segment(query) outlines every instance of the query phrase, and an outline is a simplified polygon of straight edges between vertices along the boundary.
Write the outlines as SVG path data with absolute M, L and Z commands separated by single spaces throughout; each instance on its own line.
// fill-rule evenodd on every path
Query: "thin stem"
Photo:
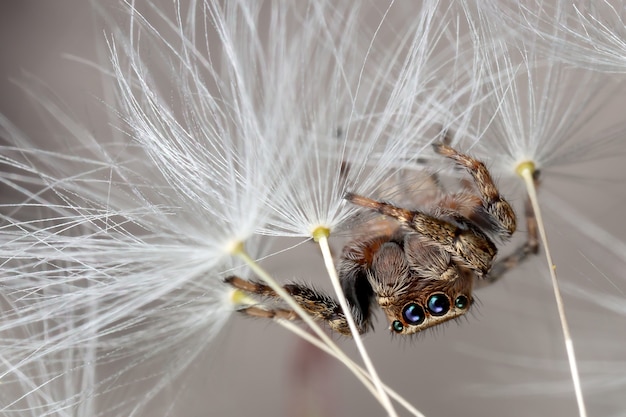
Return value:
M 569 326 L 567 322 L 563 301 L 556 274 L 556 266 L 552 259 L 542 216 L 538 201 L 534 178 L 534 164 L 530 163 L 523 163 L 518 169 L 518 173 L 524 180 L 535 215 L 544 250 L 549 268 L 550 274 L 563 334 L 565 342 L 565 346 L 568 358 L 572 380 L 574 387 L 580 417 L 586 417 L 587 415 L 574 349 L 573 341 L 570 332 Z
M 276 322 L 281 325 L 328 354 L 340 360 L 334 351 L 330 349 L 321 341 L 309 333 L 305 332 L 302 328 L 289 321 L 282 319 L 277 319 Z M 418 410 L 399 394 L 388 386 L 383 383 L 383 387 L 390 397 L 397 401 L 401 405 L 411 414 L 416 417 L 425 417 L 425 415 Z M 376 393 L 374 386 L 370 383 L 371 377 L 365 370 L 350 360 L 354 367 L 349 369 L 354 372 L 356 370 L 355 376 L 369 389 L 371 393 L 375 395 Z
M 257 276 L 261 278 L 266 284 L 271 287 L 315 333 L 321 340 L 335 355 L 342 363 L 356 375 L 359 371 L 354 367 L 356 366 L 351 360 L 330 338 L 326 333 L 313 319 L 310 315 L 306 313 L 298 303 L 285 291 L 283 287 L 274 280 L 264 269 L 259 266 L 257 262 L 248 255 L 242 244 L 238 244 L 232 249 L 231 253 L 237 256 L 245 262 Z M 373 394 L 378 401 L 384 406 L 383 400 L 380 397 L 377 392 L 368 381 L 365 381 L 367 387 Z M 385 395 L 388 401 L 388 397 Z
M 363 343 L 344 294 L 334 265 L 330 248 L 328 241 L 327 234 L 317 232 L 314 236 L 321 249 L 324 260 L 324 262 L 339 302 L 347 321 L 356 345 L 360 353 L 365 365 L 378 392 L 381 403 L 390 417 L 397 417 L 397 414 L 388 396 Z

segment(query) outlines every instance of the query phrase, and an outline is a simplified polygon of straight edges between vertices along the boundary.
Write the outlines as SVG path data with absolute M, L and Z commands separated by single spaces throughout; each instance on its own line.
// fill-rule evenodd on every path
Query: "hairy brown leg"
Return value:
M 459 165 L 465 167 L 471 175 L 483 201 L 483 205 L 489 214 L 498 224 L 498 226 L 510 236 L 516 231 L 516 219 L 515 214 L 511 206 L 500 194 L 489 172 L 483 163 L 467 155 L 460 153 L 450 146 L 443 144 L 434 145 L 436 152 L 455 161 Z
M 527 230 L 527 236 L 526 241 L 515 249 L 512 253 L 505 257 L 496 261 L 492 269 L 485 279 L 481 280 L 476 283 L 476 288 L 481 288 L 489 285 L 497 281 L 510 270 L 516 267 L 523 262 L 528 259 L 530 255 L 534 255 L 538 253 L 539 245 L 537 222 L 533 208 L 529 198 L 526 198 L 524 208 L 525 218 Z M 538 170 L 534 177 L 535 187 L 539 187 L 539 175 Z
M 385 202 L 378 201 L 354 194 L 348 193 L 345 198 L 352 203 L 378 212 L 396 219 L 401 223 L 427 238 L 455 257 L 461 262 L 474 271 L 480 277 L 484 276 L 491 268 L 492 261 L 497 252 L 495 245 L 479 228 L 468 221 L 463 223 L 464 228 L 422 212 L 404 209 Z M 455 219 L 461 223 L 463 219 Z
M 301 284 L 285 284 L 284 289 L 303 309 L 315 319 L 326 322 L 333 330 L 345 335 L 351 335 L 350 329 L 342 309 L 338 302 L 331 297 L 321 292 Z M 270 287 L 260 282 L 246 280 L 236 276 L 230 276 L 225 279 L 226 283 L 242 291 L 275 300 L 282 299 Z M 298 319 L 297 314 L 291 310 L 274 307 L 261 303 L 257 305 L 243 307 L 239 311 L 255 317 L 274 318 L 282 318 L 290 320 Z M 366 329 L 363 324 L 357 322 L 360 331 L 364 333 Z

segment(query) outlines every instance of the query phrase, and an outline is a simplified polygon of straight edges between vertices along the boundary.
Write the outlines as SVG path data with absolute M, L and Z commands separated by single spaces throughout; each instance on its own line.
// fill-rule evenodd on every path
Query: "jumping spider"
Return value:
M 538 251 L 532 211 L 526 207 L 529 232 L 529 240 L 506 258 L 494 264 L 497 248 L 492 239 L 507 239 L 516 231 L 515 214 L 510 204 L 501 196 L 484 164 L 444 144 L 436 144 L 435 150 L 469 172 L 473 179 L 474 186 L 468 181 L 462 191 L 452 194 L 442 193 L 433 206 L 424 210 L 410 210 L 348 192 L 345 197 L 349 202 L 377 212 L 395 220 L 395 227 L 389 232 L 369 238 L 354 240 L 345 247 L 338 265 L 339 278 L 360 334 L 371 329 L 372 306 L 376 302 L 385 312 L 394 333 L 406 335 L 415 333 L 465 314 L 473 303 L 472 291 L 475 278 L 488 282 L 492 282 L 531 253 Z M 306 285 L 295 283 L 283 287 L 313 318 L 327 322 L 333 330 L 346 335 L 351 335 L 343 310 L 335 299 Z M 225 281 L 237 289 L 275 301 L 279 298 L 272 289 L 262 283 L 231 276 Z M 265 304 L 257 304 L 240 309 L 251 316 L 272 318 L 297 319 L 297 315 L 291 310 L 270 307 Z

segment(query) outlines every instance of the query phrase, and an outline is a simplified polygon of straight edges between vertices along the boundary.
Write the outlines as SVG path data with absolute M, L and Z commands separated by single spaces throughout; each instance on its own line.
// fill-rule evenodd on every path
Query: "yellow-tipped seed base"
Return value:
M 330 229 L 326 227 L 322 226 L 317 226 L 311 233 L 312 238 L 315 242 L 319 242 L 321 238 L 328 238 L 330 235 Z
M 552 259 L 542 216 L 537 197 L 535 180 L 536 166 L 533 161 L 524 161 L 517 166 L 515 171 L 524 180 L 526 187 L 537 221 L 539 231 L 549 269 L 551 280 L 561 324 L 569 365 L 580 417 L 586 417 L 587 415 L 574 349 L 573 342 L 566 316 L 562 297 L 556 273 L 556 265 Z

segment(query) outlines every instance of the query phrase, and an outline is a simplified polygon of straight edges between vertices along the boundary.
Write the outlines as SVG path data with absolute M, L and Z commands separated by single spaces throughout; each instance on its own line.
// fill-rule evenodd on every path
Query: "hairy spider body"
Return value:
M 537 248 L 535 236 L 529 236 L 528 242 L 502 261 L 494 264 L 497 248 L 492 239 L 507 239 L 517 230 L 515 214 L 510 204 L 502 197 L 483 163 L 444 144 L 437 144 L 435 150 L 469 172 L 473 180 L 473 187 L 468 185 L 460 193 L 441 195 L 431 207 L 420 210 L 410 210 L 355 194 L 349 193 L 344 197 L 352 203 L 381 214 L 395 221 L 395 227 L 372 237 L 356 239 L 345 246 L 338 264 L 339 278 L 359 331 L 363 333 L 371 329 L 372 310 L 376 304 L 385 312 L 392 331 L 398 334 L 413 334 L 465 314 L 473 302 L 472 292 L 476 278 L 487 278 L 490 283 L 498 278 L 489 275 L 492 268 L 501 274 L 518 263 Z M 349 336 L 350 331 L 343 311 L 335 299 L 306 285 L 296 283 L 285 285 L 285 290 L 314 318 L 325 322 L 335 331 Z M 272 289 L 262 283 L 229 276 L 225 281 L 234 287 L 253 295 L 264 297 L 269 301 L 276 302 L 279 298 Z M 241 309 L 249 315 L 271 318 L 297 319 L 297 315 L 292 311 L 280 308 L 272 308 L 267 302 L 249 306 Z M 532 223 L 532 211 L 527 222 Z

